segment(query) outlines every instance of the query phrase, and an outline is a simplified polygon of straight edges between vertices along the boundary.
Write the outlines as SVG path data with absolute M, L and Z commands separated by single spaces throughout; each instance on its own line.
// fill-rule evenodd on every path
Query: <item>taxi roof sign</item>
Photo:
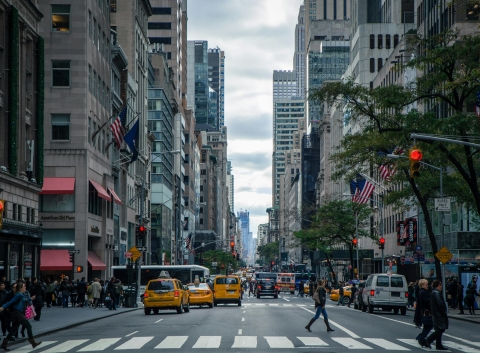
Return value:
M 453 256 L 453 255 L 444 245 L 435 255 L 436 258 L 443 264 L 447 263 Z

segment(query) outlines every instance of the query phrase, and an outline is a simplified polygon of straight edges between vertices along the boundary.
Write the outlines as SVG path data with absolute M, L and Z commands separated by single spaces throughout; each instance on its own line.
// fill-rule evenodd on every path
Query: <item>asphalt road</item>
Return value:
M 370 314 L 345 307 L 337 307 L 335 302 L 327 300 L 327 309 L 331 325 L 335 332 L 327 333 L 322 317 L 313 324 L 311 334 L 303 328 L 314 314 L 313 301 L 309 298 L 298 298 L 287 293 L 278 299 L 245 297 L 240 308 L 235 304 L 217 306 L 211 309 L 192 307 L 189 313 L 178 314 L 174 311 L 162 311 L 157 315 L 144 316 L 143 310 L 134 311 L 37 338 L 44 342 L 34 351 L 41 352 L 111 352 L 115 351 L 144 352 L 162 351 L 167 352 L 269 352 L 347 352 L 353 350 L 358 352 L 397 351 L 435 351 L 418 346 L 414 339 L 419 331 L 412 324 L 412 311 L 405 316 L 380 311 Z M 450 348 L 450 352 L 480 352 L 480 325 L 451 319 L 449 329 L 444 336 L 444 345 Z M 9 345 L 13 352 L 31 352 L 31 347 L 23 343 Z

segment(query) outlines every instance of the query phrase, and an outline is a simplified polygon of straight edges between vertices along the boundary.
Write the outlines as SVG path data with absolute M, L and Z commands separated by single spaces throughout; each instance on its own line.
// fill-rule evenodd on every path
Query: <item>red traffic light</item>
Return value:
M 4 210 L 4 201 L 2 200 L 0 200 L 0 212 L 1 214 Z
M 411 160 L 417 161 L 421 161 L 423 157 L 421 150 L 417 149 L 411 149 L 410 152 L 410 156 L 409 156 Z
M 379 240 L 380 244 L 385 244 L 385 239 L 384 238 L 380 238 Z
M 358 242 L 356 238 L 355 237 L 352 241 L 353 246 L 354 245 L 357 245 L 357 241 Z
M 230 244 L 231 247 L 234 247 L 235 245 L 236 244 L 232 241 Z
M 273 261 L 272 260 L 271 265 L 274 265 L 276 263 Z
M 144 231 L 145 233 L 145 226 L 141 225 L 139 227 L 139 231 L 143 233 Z

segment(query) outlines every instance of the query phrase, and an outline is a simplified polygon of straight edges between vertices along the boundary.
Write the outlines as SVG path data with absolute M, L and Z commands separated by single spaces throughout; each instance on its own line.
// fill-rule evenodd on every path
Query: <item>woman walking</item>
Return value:
M 36 342 L 33 337 L 32 328 L 30 322 L 26 319 L 25 314 L 26 307 L 30 304 L 27 303 L 27 299 L 24 294 L 26 290 L 25 282 L 21 281 L 17 281 L 17 285 L 15 290 L 15 294 L 12 300 L 0 307 L 0 312 L 2 312 L 7 308 L 12 306 L 11 312 L 13 325 L 12 329 L 7 336 L 3 341 L 0 347 L 6 351 L 10 351 L 8 350 L 7 345 L 14 332 L 18 330 L 19 326 L 22 325 L 26 327 L 28 335 L 28 341 L 32 346 L 33 349 L 42 342 Z
M 424 346 L 424 340 L 427 336 L 433 327 L 433 324 L 430 306 L 430 294 L 428 291 L 428 281 L 425 279 L 421 279 L 418 284 L 419 288 L 416 307 L 415 311 L 414 322 L 418 328 L 423 325 L 423 329 L 421 333 L 415 338 L 423 348 Z
M 324 281 L 319 279 L 318 283 L 317 288 L 312 295 L 313 300 L 314 299 L 315 303 L 316 313 L 314 317 L 313 317 L 305 328 L 310 332 L 312 332 L 310 329 L 311 325 L 320 317 L 320 314 L 322 314 L 327 328 L 327 332 L 335 331 L 330 327 L 328 320 L 328 315 L 325 307 L 326 301 L 326 290 L 324 286 Z

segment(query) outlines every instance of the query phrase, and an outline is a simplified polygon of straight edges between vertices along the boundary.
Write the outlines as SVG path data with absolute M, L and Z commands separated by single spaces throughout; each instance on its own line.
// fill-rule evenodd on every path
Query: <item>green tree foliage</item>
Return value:
M 358 231 L 358 237 L 365 237 L 378 240 L 376 236 L 371 234 L 365 227 L 369 224 L 369 220 L 372 210 L 369 206 L 362 204 L 354 203 L 349 200 L 333 200 L 320 207 L 312 218 L 312 222 L 309 228 L 300 230 L 293 233 L 295 237 L 299 238 L 302 245 L 311 250 L 320 250 L 325 254 L 330 272 L 334 272 L 331 264 L 329 255 L 333 249 L 340 248 L 345 248 L 349 250 L 350 260 L 352 267 L 351 273 L 352 279 L 355 265 L 353 258 L 353 248 L 352 241 L 356 236 Z M 358 230 L 355 223 L 358 218 Z
M 416 199 L 424 214 L 428 236 L 434 253 L 438 250 L 432 226 L 432 199 L 439 196 L 439 173 L 434 169 L 422 166 L 420 177 L 412 179 L 409 173 L 408 159 L 400 159 L 395 162 L 386 159 L 384 155 L 399 147 L 403 148 L 407 157 L 408 149 L 414 145 L 409 136 L 416 133 L 449 137 L 463 141 L 475 142 L 480 133 L 480 123 L 472 108 L 477 99 L 475 95 L 480 89 L 480 34 L 463 36 L 450 30 L 428 38 L 413 34 L 408 36 L 408 46 L 414 54 L 411 59 L 404 57 L 405 61 L 397 66 L 396 75 L 402 75 L 405 70 L 419 73 L 409 84 L 382 86 L 372 89 L 356 84 L 351 80 L 327 83 L 312 94 L 309 98 L 340 107 L 351 114 L 352 124 L 357 124 L 362 128 L 357 132 L 345 136 L 340 147 L 332 157 L 337 167 L 333 179 L 352 178 L 359 171 L 371 175 L 380 164 L 394 164 L 398 172 L 386 183 L 390 185 L 390 191 L 384 198 L 385 204 L 392 204 L 402 209 L 414 204 Z M 445 142 L 416 140 L 416 146 L 423 150 L 424 162 L 444 169 L 444 196 L 450 196 L 480 212 L 480 189 L 478 183 L 480 165 L 477 154 L 478 148 Z M 441 273 L 439 261 L 435 259 L 437 273 Z
M 278 257 L 279 251 L 279 240 L 268 244 L 257 246 L 257 253 L 263 261 L 262 264 L 269 263 L 272 261 L 275 261 L 275 255 L 277 255 Z
M 216 272 L 220 273 L 225 272 L 225 274 L 228 274 L 228 269 L 230 264 L 234 271 L 238 269 L 239 265 L 239 261 L 236 260 L 229 251 L 227 251 L 216 249 L 218 250 L 210 250 L 202 253 L 202 259 L 204 262 L 204 266 L 209 268 L 212 273 Z M 215 269 L 212 266 L 212 262 L 217 262 L 217 265 Z

